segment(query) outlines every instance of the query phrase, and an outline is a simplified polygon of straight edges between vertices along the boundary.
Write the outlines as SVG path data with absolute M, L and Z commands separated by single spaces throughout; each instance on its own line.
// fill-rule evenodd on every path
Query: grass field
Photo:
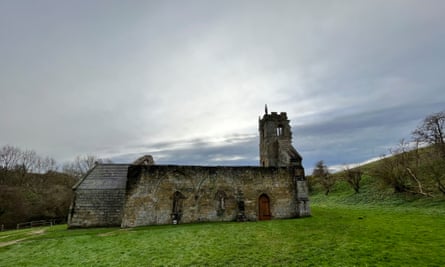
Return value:
M 445 266 L 445 215 L 432 209 L 423 210 L 416 208 L 402 207 L 374 208 L 370 206 L 326 205 L 321 201 L 313 206 L 313 216 L 309 218 L 258 222 L 236 223 L 205 223 L 201 224 L 157 226 L 128 229 L 108 228 L 81 230 L 67 230 L 65 225 L 46 228 L 11 231 L 0 233 L 0 266 L 131 266 L 198 265 L 221 266 L 233 265 L 250 266 L 284 265 L 305 266 Z

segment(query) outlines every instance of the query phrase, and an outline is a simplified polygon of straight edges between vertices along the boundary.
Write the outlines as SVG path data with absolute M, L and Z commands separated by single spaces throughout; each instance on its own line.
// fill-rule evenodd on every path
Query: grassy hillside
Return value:
M 201 265 L 216 266 L 268 266 L 272 265 L 303 266 L 444 266 L 443 247 L 445 243 L 445 213 L 438 214 L 428 209 L 423 210 L 415 209 L 410 210 L 397 208 L 379 209 L 357 206 L 335 206 L 313 205 L 313 217 L 299 219 L 238 223 L 215 223 L 157 226 L 128 229 L 109 228 L 78 230 L 66 230 L 66 226 L 5 232 L 0 233 L 0 266 L 179 266 Z
M 343 180 L 339 178 L 338 179 L 331 192 L 327 195 L 324 194 L 324 190 L 318 185 L 314 186 L 314 189 L 310 197 L 311 203 L 318 206 L 327 206 L 331 207 L 347 205 L 348 206 L 356 206 L 359 208 L 386 208 L 393 208 L 420 209 L 427 208 L 428 211 L 432 211 L 444 214 L 445 212 L 445 197 L 441 194 L 436 194 L 431 197 L 427 197 L 420 195 L 409 193 L 395 193 L 392 188 L 382 185 L 378 179 L 366 173 L 363 176 L 361 183 L 361 188 L 359 193 L 355 193 L 353 189 Z
M 445 183 L 445 160 L 430 156 L 434 153 L 433 147 L 428 147 L 419 150 L 406 152 L 403 158 L 403 164 L 398 164 L 401 162 L 400 155 L 390 157 L 361 166 L 360 167 L 363 174 L 360 183 L 361 187 L 359 193 L 355 193 L 351 186 L 345 180 L 345 172 L 334 173 L 335 184 L 326 197 L 325 193 L 325 189 L 311 177 L 307 178 L 312 182 L 311 202 L 316 204 L 331 205 L 353 205 L 378 206 L 382 207 L 387 206 L 397 206 L 416 207 L 420 208 L 427 207 L 436 208 L 440 210 L 445 209 L 445 194 L 438 190 L 437 179 L 441 179 Z M 406 192 L 397 192 L 392 184 L 388 183 L 390 175 L 397 175 L 407 187 Z M 419 181 L 416 181 L 408 171 L 405 171 L 408 167 Z M 419 182 L 425 194 L 419 194 Z

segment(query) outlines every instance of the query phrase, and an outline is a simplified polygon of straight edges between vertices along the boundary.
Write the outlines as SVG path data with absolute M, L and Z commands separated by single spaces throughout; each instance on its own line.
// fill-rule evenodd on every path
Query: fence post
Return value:
M 17 224 L 17 230 L 19 230 L 19 224 Z
M 2 224 L 1 227 L 1 231 L 4 231 L 4 224 Z

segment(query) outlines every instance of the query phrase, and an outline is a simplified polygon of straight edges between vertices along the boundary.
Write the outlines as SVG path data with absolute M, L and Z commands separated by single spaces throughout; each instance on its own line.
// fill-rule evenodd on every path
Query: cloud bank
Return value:
M 141 154 L 153 154 L 156 162 L 163 164 L 224 165 L 258 165 L 258 147 L 257 120 L 267 102 L 271 111 L 287 112 L 293 127 L 294 145 L 303 156 L 305 166 L 310 167 L 322 159 L 329 165 L 361 162 L 381 155 L 402 138 L 406 138 L 424 116 L 445 109 L 445 65 L 444 60 L 445 34 L 443 13 L 445 6 L 443 2 L 393 1 L 277 1 L 136 1 L 132 2 L 110 1 L 67 2 L 51 1 L 1 1 L 0 6 L 0 94 L 0 145 L 10 144 L 32 149 L 62 161 L 69 160 L 80 154 L 93 154 L 120 162 L 131 162 Z

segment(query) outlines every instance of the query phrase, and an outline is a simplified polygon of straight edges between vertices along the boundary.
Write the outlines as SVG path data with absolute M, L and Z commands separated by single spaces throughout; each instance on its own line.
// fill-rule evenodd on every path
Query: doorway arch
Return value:
M 265 194 L 261 194 L 258 200 L 258 219 L 261 220 L 270 220 L 272 216 L 271 217 L 270 206 L 270 198 Z

